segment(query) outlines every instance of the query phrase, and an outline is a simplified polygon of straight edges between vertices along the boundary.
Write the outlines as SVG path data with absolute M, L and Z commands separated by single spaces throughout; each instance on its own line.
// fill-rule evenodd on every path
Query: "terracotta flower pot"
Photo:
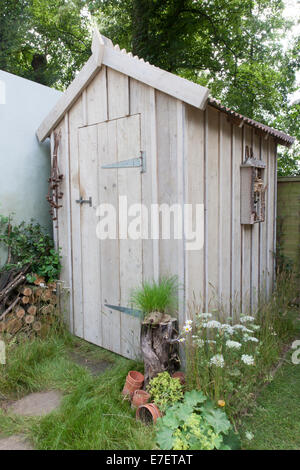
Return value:
M 185 383 L 185 374 L 183 372 L 177 371 L 179 372 L 175 372 L 172 376 L 172 378 L 178 378 L 180 381 L 181 385 L 184 385 Z
M 150 394 L 147 392 L 143 390 L 137 390 L 133 393 L 132 400 L 132 405 L 131 403 L 132 408 L 137 408 L 142 405 L 146 404 L 148 402 L 150 398 Z
M 137 371 L 130 371 L 127 376 L 125 384 L 122 393 L 124 395 L 129 395 L 131 398 L 135 391 L 141 389 L 142 386 L 144 381 L 144 375 Z
M 138 385 L 141 387 L 142 387 L 144 380 L 144 375 L 137 371 L 129 371 L 128 375 L 127 376 L 127 380 L 134 385 Z
M 157 406 L 153 403 L 147 403 L 149 404 L 142 405 L 137 408 L 136 415 L 136 419 L 141 421 L 146 424 L 151 424 L 151 423 L 155 424 L 157 420 L 157 418 L 161 417 L 162 415 L 160 411 Z

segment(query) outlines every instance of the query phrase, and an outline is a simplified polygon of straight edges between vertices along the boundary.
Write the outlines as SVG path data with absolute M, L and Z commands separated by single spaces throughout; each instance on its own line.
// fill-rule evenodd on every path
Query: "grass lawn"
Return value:
M 291 354 L 290 352 L 284 364 L 277 372 L 273 380 L 261 393 L 257 401 L 257 405 L 252 416 L 245 419 L 242 430 L 243 444 L 243 449 L 276 450 L 282 449 L 289 450 L 300 450 L 300 365 L 294 365 L 291 361 Z M 245 438 L 245 432 L 250 431 L 255 437 L 250 441 Z
M 64 397 L 60 409 L 42 418 L 26 418 L 9 415 L 0 409 L 0 433 L 3 437 L 22 432 L 30 439 L 36 449 L 90 449 L 114 450 L 125 449 L 153 449 L 156 445 L 152 426 L 147 427 L 135 421 L 135 414 L 127 402 L 122 400 L 121 391 L 128 371 L 132 369 L 141 369 L 141 364 L 130 361 L 67 335 L 62 338 L 53 337 L 43 341 L 36 340 L 8 350 L 6 366 L 1 366 L 0 383 L 0 400 L 19 398 L 31 392 L 55 389 L 63 391 Z M 75 350 L 82 353 L 89 359 L 102 359 L 111 363 L 111 367 L 99 376 L 94 376 L 85 368 L 73 362 L 68 355 Z

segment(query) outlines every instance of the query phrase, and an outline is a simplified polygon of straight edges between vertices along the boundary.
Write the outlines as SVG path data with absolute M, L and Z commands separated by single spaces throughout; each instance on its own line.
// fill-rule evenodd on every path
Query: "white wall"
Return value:
M 50 166 L 50 159 L 49 142 L 39 144 L 35 134 L 36 130 L 44 118 L 55 104 L 61 95 L 61 92 L 0 70 L 0 214 L 7 215 L 15 212 L 15 221 L 35 219 L 51 233 L 51 222 L 49 214 L 49 207 L 46 197 L 48 190 L 48 181 Z M 5 259 L 5 255 L 2 250 L 2 257 L 0 251 L 0 265 Z

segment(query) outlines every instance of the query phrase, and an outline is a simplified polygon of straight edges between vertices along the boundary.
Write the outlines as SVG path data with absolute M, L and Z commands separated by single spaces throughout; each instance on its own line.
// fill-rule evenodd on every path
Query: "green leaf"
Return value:
M 189 392 L 186 392 L 184 398 L 184 402 L 188 405 L 194 407 L 198 405 L 199 404 L 204 403 L 207 399 L 207 397 L 200 391 L 193 390 Z
M 241 448 L 241 442 L 240 438 L 238 434 L 234 432 L 235 431 L 231 428 L 228 434 L 224 436 L 223 440 L 223 444 L 228 447 L 232 450 L 240 450 Z
M 185 401 L 178 409 L 176 413 L 176 415 L 178 419 L 178 426 L 181 422 L 185 422 L 186 420 L 192 412 L 193 412 L 194 408 L 192 404 L 187 404 Z
M 162 429 L 157 432 L 157 442 L 159 445 L 160 449 L 165 450 L 171 450 L 173 446 L 173 431 L 169 428 L 163 427 Z
M 179 425 L 179 421 L 176 415 L 174 412 L 168 412 L 161 420 L 162 424 L 173 430 L 175 430 Z
M 222 411 L 218 409 L 206 408 L 207 409 L 203 409 L 203 413 L 208 423 L 214 428 L 215 432 L 220 433 L 220 432 L 225 433 L 230 429 L 231 425 L 225 413 Z

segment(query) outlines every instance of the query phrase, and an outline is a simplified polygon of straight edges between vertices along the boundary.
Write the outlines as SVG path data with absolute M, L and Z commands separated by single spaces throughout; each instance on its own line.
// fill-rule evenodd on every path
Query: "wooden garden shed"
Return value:
M 290 146 L 294 140 L 290 136 L 235 113 L 209 97 L 208 89 L 153 66 L 119 48 L 96 31 L 93 38 L 92 55 L 58 103 L 38 128 L 37 135 L 40 142 L 50 136 L 52 143 L 52 158 L 58 161 L 59 170 L 64 176 L 60 189 L 63 194 L 55 228 L 56 243 L 61 249 L 63 264 L 61 278 L 69 294 L 66 309 L 71 331 L 77 336 L 127 357 L 133 358 L 139 355 L 140 320 L 125 310 L 130 307 L 131 291 L 145 280 L 169 274 L 177 276 L 182 287 L 179 291 L 179 323 L 183 322 L 194 297 L 201 303 L 205 312 L 221 303 L 228 315 L 254 309 L 259 295 L 270 295 L 274 281 L 275 224 L 276 216 L 276 144 Z M 99 240 L 96 235 L 96 226 L 99 220 L 98 205 L 104 203 L 113 204 L 121 214 L 120 198 L 127 195 L 128 204 L 160 204 L 199 205 L 203 224 L 198 230 L 202 245 L 196 250 L 187 250 L 188 237 L 165 239 L 159 238 L 125 239 L 119 232 L 116 239 Z M 126 311 L 115 310 L 106 305 L 119 306 Z M 141 226 L 146 222 L 142 215 Z

